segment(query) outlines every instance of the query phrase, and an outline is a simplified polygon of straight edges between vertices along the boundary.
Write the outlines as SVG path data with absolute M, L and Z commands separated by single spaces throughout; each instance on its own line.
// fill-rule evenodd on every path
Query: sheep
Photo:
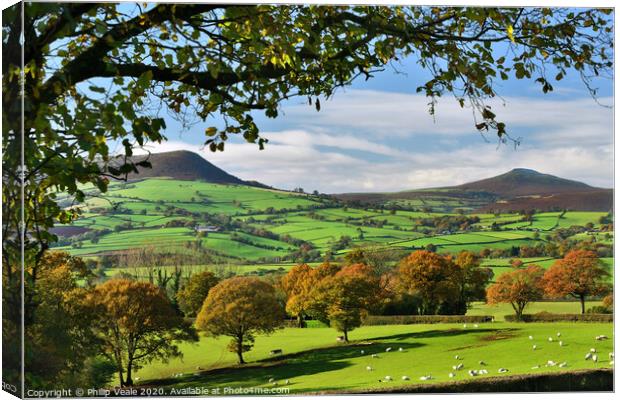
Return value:
M 140 377 L 136 377 L 135 380 L 136 381 L 140 381 L 141 378 Z
M 598 358 L 597 354 L 593 354 L 592 357 L 592 361 L 596 363 L 598 362 Z
M 562 347 L 563 347 L 563 341 L 559 341 L 559 346 Z
M 368 371 L 373 371 L 373 370 L 372 366 L 367 366 L 366 369 Z
M 399 352 L 402 352 L 403 350 L 402 346 L 401 348 L 400 346 L 398 349 Z
M 530 369 L 538 369 L 541 367 L 538 365 L 534 366 Z
M 427 375 L 420 377 L 420 380 L 427 381 L 427 380 L 431 380 L 432 378 L 433 377 L 429 374 L 430 375 Z
M 479 372 L 481 375 L 488 374 L 488 371 L 485 369 L 481 369 L 483 370 L 479 370 Z
M 592 353 L 590 352 L 586 354 L 584 358 L 586 359 L 584 360 L 590 360 L 592 357 Z
M 548 337 L 548 341 L 551 342 L 553 342 L 554 341 L 552 337 Z
M 385 352 L 389 352 L 393 349 L 390 347 L 389 347 L 385 349 Z
M 289 385 L 290 382 L 289 379 L 286 379 L 285 381 L 285 385 Z
M 455 357 L 453 357 L 457 360 L 460 360 L 460 356 L 459 355 L 455 355 Z
M 387 381 L 392 381 L 392 377 L 390 376 L 385 376 L 384 380 Z
M 452 370 L 457 370 L 457 371 L 462 369 L 464 365 L 461 363 L 456 365 L 455 364 L 452 368 L 454 369 Z
M 610 363 L 608 364 L 613 366 L 614 364 L 614 360 L 612 360 L 609 362 Z
M 606 335 L 598 335 L 600 336 L 596 336 L 595 338 L 597 341 L 609 339 L 608 338 Z
M 196 370 L 200 371 L 204 369 L 203 368 L 199 366 L 198 367 L 197 365 Z
M 467 324 L 463 324 L 463 328 L 467 328 Z
M 532 335 L 530 335 L 529 338 L 529 340 L 533 340 L 534 339 Z
M 509 371 L 505 368 L 499 368 L 498 371 L 498 373 L 506 373 Z
M 478 324 L 474 324 L 474 328 L 478 328 L 480 326 Z
M 596 353 L 596 349 L 595 348 L 591 348 L 590 351 L 590 353 Z
M 469 369 L 468 374 L 473 377 L 478 375 L 478 372 L 474 370 L 470 370 Z
M 548 360 L 546 365 L 549 366 L 556 366 L 556 362 L 552 361 L 553 360 Z
M 611 351 L 608 355 L 611 361 L 612 360 L 614 359 L 614 353 L 612 352 Z
M 567 366 L 567 362 L 563 362 L 559 364 L 558 367 L 563 368 Z
M 483 361 L 479 361 L 479 365 L 483 366 L 487 364 Z
M 556 334 L 557 337 L 560 337 L 561 335 L 560 331 L 559 333 L 558 331 Z
M 376 354 L 372 354 L 371 357 L 374 358 L 378 358 L 378 355 Z
M 364 355 L 366 353 L 364 352 L 366 351 L 362 350 L 361 349 L 360 354 Z
M 410 380 L 409 376 L 407 376 L 405 375 L 400 378 L 404 381 L 408 381 Z
M 451 372 L 450 374 L 449 372 L 449 378 L 453 378 L 457 375 Z
M 275 379 L 273 378 L 269 378 L 268 383 L 274 383 L 275 381 Z
M 532 347 L 533 350 L 536 350 L 537 349 L 537 345 L 535 343 Z

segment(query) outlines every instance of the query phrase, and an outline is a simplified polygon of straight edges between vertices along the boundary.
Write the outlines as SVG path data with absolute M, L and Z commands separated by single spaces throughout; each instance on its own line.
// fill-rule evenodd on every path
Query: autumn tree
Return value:
M 101 353 L 115 364 L 121 386 L 133 386 L 132 373 L 153 360 L 165 360 L 182 355 L 178 346 L 178 341 L 194 341 L 198 339 L 195 330 L 178 315 L 162 289 L 150 283 L 123 279 L 112 279 L 92 289 L 85 298 L 82 312 L 86 315 L 94 315 L 93 328 L 101 344 Z
M 543 295 L 543 278 L 544 270 L 540 267 L 536 265 L 531 265 L 525 268 L 518 269 L 504 273 L 498 277 L 494 284 L 487 289 L 487 301 L 489 304 L 510 303 L 514 310 L 517 319 L 521 319 L 525 308 L 529 303 L 541 299 Z
M 417 295 L 421 300 L 419 313 L 425 315 L 436 314 L 439 310 L 442 303 L 443 302 L 458 298 L 459 292 L 459 278 L 460 271 L 450 258 L 427 250 L 419 250 L 413 252 L 401 261 L 398 270 L 398 275 L 402 289 L 407 293 Z
M 196 319 L 197 328 L 215 337 L 223 335 L 232 338 L 228 348 L 232 352 L 236 353 L 240 364 L 245 363 L 243 353 L 249 351 L 253 345 L 256 334 L 270 334 L 283 323 L 284 311 L 277 300 L 273 286 L 255 277 L 234 277 L 222 281 L 211 289 Z
M 310 296 L 316 282 L 316 274 L 313 273 L 313 268 L 306 264 L 302 264 L 294 267 L 285 275 L 282 277 L 281 284 L 283 289 L 287 296 L 286 307 L 286 312 L 297 317 L 299 327 L 303 328 L 305 325 L 304 319 L 310 306 L 311 299 Z
M 332 327 L 343 333 L 344 339 L 348 343 L 348 333 L 361 325 L 362 320 L 369 310 L 377 305 L 381 296 L 379 279 L 373 273 L 372 268 L 362 264 L 353 264 L 343 268 L 332 276 L 328 276 L 319 282 L 312 294 L 315 303 L 314 307 L 320 309 L 327 319 Z
M 607 282 L 609 274 L 594 252 L 585 250 L 571 250 L 563 258 L 556 261 L 544 274 L 544 284 L 545 294 L 550 297 L 558 297 L 571 296 L 579 300 L 581 305 L 581 314 L 585 313 L 585 301 L 587 297 L 600 295 L 604 295 L 610 290 L 610 286 Z
M 200 310 L 204 301 L 207 297 L 210 290 L 212 288 L 220 281 L 211 271 L 202 271 L 202 272 L 192 275 L 186 284 L 177 294 L 177 300 L 180 308 L 186 316 L 195 317 Z

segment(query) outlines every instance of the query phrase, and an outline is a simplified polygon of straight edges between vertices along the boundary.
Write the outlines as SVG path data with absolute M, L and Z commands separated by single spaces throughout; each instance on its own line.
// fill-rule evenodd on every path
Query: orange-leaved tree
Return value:
M 316 275 L 313 271 L 312 267 L 306 264 L 302 264 L 294 267 L 285 275 L 282 277 L 281 284 L 284 291 L 287 297 L 286 306 L 286 312 L 297 317 L 299 327 L 303 328 L 305 325 L 304 319 L 310 306 L 310 295 L 317 280 Z
M 401 261 L 398 273 L 401 286 L 406 293 L 418 295 L 421 299 L 419 313 L 425 315 L 437 314 L 442 302 L 457 298 L 459 292 L 458 281 L 460 272 L 458 267 L 454 264 L 450 258 L 425 250 L 419 250 L 413 252 Z
M 541 299 L 543 295 L 543 286 L 542 282 L 544 270 L 535 264 L 524 268 L 506 272 L 500 275 L 496 282 L 487 289 L 487 301 L 489 304 L 506 303 L 510 303 L 514 309 L 517 319 L 522 319 L 523 312 L 528 303 Z
M 328 319 L 331 326 L 343 333 L 344 340 L 348 343 L 348 333 L 361 325 L 362 319 L 374 305 L 378 303 L 381 297 L 381 287 L 379 278 L 374 274 L 371 268 L 363 264 L 353 264 L 343 268 L 334 275 L 330 275 L 321 280 L 312 293 L 315 308 L 320 309 L 322 314 Z
M 85 297 L 84 312 L 89 312 L 96 317 L 93 324 L 93 329 L 100 341 L 101 353 L 116 365 L 121 387 L 133 385 L 132 373 L 154 359 L 165 360 L 182 355 L 177 343 L 184 340 L 196 341 L 198 338 L 195 331 L 176 311 L 163 291 L 152 283 L 123 279 L 112 279 L 92 289 Z
M 222 281 L 211 289 L 196 319 L 196 327 L 215 337 L 222 335 L 232 337 L 228 350 L 236 353 L 240 364 L 244 364 L 243 353 L 250 350 L 254 342 L 254 336 L 258 333 L 271 333 L 283 323 L 284 311 L 276 296 L 273 286 L 255 277 L 234 277 Z
M 184 287 L 176 295 L 179 307 L 184 314 L 191 317 L 195 316 L 200 310 L 211 288 L 215 286 L 220 280 L 209 270 L 192 275 Z
M 493 271 L 489 268 L 480 266 L 480 260 L 478 256 L 472 252 L 468 251 L 461 251 L 453 260 L 454 264 L 458 267 L 458 272 L 456 275 L 456 283 L 458 292 L 458 296 L 454 303 L 453 308 L 456 313 L 464 315 L 467 311 L 468 307 L 471 302 L 485 299 L 487 285 L 493 276 Z
M 585 301 L 586 297 L 591 296 L 604 295 L 610 290 L 610 286 L 606 281 L 609 276 L 609 274 L 594 252 L 586 250 L 574 250 L 567 253 L 563 258 L 556 261 L 544 274 L 544 282 L 545 294 L 550 297 L 558 297 L 571 296 L 580 300 L 581 306 L 581 314 L 585 313 Z

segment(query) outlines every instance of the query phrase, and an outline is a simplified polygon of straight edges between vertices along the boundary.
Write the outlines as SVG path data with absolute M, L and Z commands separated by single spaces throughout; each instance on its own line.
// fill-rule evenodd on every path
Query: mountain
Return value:
M 584 183 L 557 177 L 549 174 L 544 174 L 530 169 L 518 168 L 501 175 L 453 187 L 451 189 L 482 191 L 488 192 L 506 198 L 531 195 L 543 195 L 565 193 L 587 192 L 598 189 Z
M 137 155 L 132 157 L 132 162 L 137 162 L 148 160 L 151 164 L 152 168 L 138 167 L 139 173 L 134 173 L 129 175 L 128 179 L 137 179 L 157 177 L 170 177 L 178 180 L 197 181 L 203 181 L 222 184 L 232 184 L 259 187 L 268 187 L 256 181 L 244 181 L 224 171 L 197 154 L 190 151 L 181 150 L 177 151 L 154 153 L 147 155 Z
M 552 210 L 564 209 L 584 211 L 610 211 L 613 206 L 613 190 L 593 187 L 584 183 L 538 172 L 532 169 L 518 168 L 497 176 L 450 187 L 413 190 L 393 193 L 348 193 L 333 195 L 343 201 L 376 204 L 387 203 L 404 205 L 421 209 L 430 208 L 436 211 L 450 212 L 456 209 L 472 211 L 516 211 L 525 209 Z

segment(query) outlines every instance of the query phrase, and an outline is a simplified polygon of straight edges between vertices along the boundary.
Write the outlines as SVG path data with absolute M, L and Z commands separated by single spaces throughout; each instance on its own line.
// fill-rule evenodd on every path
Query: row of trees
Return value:
M 517 268 L 513 271 L 507 272 L 499 276 L 495 283 L 488 288 L 487 295 L 487 300 L 490 304 L 503 303 L 510 303 L 518 319 L 522 317 L 525 307 L 531 302 L 539 300 L 545 297 L 552 298 L 563 298 L 568 296 L 578 299 L 581 304 L 581 313 L 586 313 L 585 302 L 587 297 L 600 296 L 609 293 L 612 287 L 607 281 L 609 274 L 594 252 L 586 250 L 574 250 L 567 253 L 563 258 L 558 260 L 546 271 L 538 265 Z

